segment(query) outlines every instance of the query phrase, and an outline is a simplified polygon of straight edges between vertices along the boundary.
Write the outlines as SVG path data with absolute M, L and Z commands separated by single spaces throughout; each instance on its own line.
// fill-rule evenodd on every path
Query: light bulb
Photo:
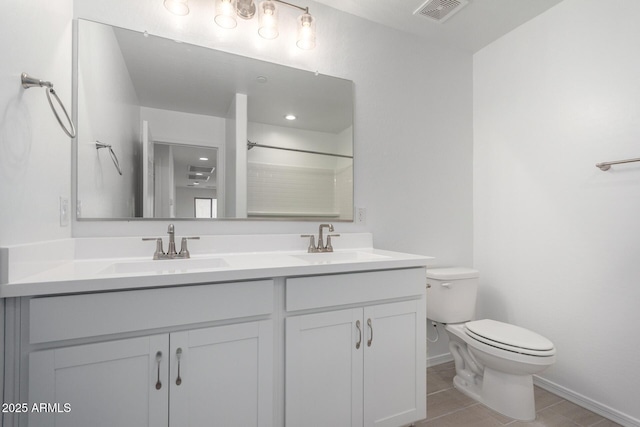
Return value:
M 315 30 L 315 20 L 309 13 L 305 13 L 300 15 L 298 19 L 298 29 L 297 40 L 296 44 L 299 48 L 307 50 L 314 48 L 316 43 Z
M 259 12 L 259 28 L 258 32 L 260 36 L 266 39 L 273 39 L 279 36 L 277 24 L 278 26 L 278 11 L 274 1 L 267 0 L 260 3 Z
M 236 0 L 216 0 L 216 14 L 214 20 L 220 27 L 228 29 L 235 28 L 237 24 L 236 19 Z

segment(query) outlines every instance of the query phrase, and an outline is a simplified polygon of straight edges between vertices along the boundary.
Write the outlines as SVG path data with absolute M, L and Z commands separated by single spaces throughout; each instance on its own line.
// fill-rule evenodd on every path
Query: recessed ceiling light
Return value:
M 206 157 L 200 157 L 199 160 L 203 161 L 207 161 L 210 160 Z
M 202 176 L 204 174 L 202 173 L 198 172 L 194 175 Z
M 258 83 L 266 83 L 268 81 L 267 77 L 263 76 L 258 76 L 256 79 Z
M 296 116 L 292 114 L 284 115 L 285 119 L 292 121 L 292 120 L 296 120 Z

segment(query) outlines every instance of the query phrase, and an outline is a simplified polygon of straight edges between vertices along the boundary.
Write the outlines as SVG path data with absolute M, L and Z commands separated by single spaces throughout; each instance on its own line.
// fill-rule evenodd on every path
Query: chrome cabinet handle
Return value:
M 371 347 L 373 339 L 373 331 L 372 322 L 370 318 L 367 321 L 367 325 L 369 326 L 370 332 L 370 337 L 368 341 L 367 342 L 367 346 L 370 347 Z
M 156 390 L 160 390 L 162 388 L 162 384 L 160 380 L 160 366 L 162 358 L 162 353 L 163 352 L 159 351 L 156 353 L 157 373 L 157 381 L 155 385 Z
M 361 345 L 362 341 L 362 333 L 360 320 L 357 320 L 356 323 L 356 328 L 358 329 L 359 335 L 358 340 L 356 344 L 356 349 L 359 349 Z
M 179 348 L 176 350 L 177 362 L 178 362 L 177 371 L 176 385 L 179 386 L 181 385 L 182 381 L 180 373 L 180 363 L 182 354 L 182 350 L 183 349 Z

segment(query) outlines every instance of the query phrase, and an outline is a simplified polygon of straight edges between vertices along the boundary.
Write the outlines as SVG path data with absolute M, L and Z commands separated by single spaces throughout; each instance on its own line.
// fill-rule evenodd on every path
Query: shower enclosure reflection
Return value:
M 353 85 L 351 81 L 291 68 L 93 22 L 78 20 L 76 31 L 78 53 L 76 70 L 78 131 L 77 144 L 77 182 L 78 219 L 161 218 L 330 219 L 336 221 L 351 221 L 353 217 Z M 111 145 L 118 154 L 123 174 L 118 175 L 106 154 L 94 149 L 97 140 Z M 251 147 L 249 140 L 260 145 Z

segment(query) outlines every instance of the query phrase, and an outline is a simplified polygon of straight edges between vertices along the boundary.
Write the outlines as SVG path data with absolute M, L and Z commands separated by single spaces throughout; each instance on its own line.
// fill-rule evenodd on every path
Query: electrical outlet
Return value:
M 357 223 L 366 224 L 366 208 L 362 207 L 358 207 L 356 212 L 357 218 L 356 216 Z
M 69 224 L 69 199 L 61 196 L 59 199 L 59 206 L 60 226 L 63 227 L 68 226 Z

